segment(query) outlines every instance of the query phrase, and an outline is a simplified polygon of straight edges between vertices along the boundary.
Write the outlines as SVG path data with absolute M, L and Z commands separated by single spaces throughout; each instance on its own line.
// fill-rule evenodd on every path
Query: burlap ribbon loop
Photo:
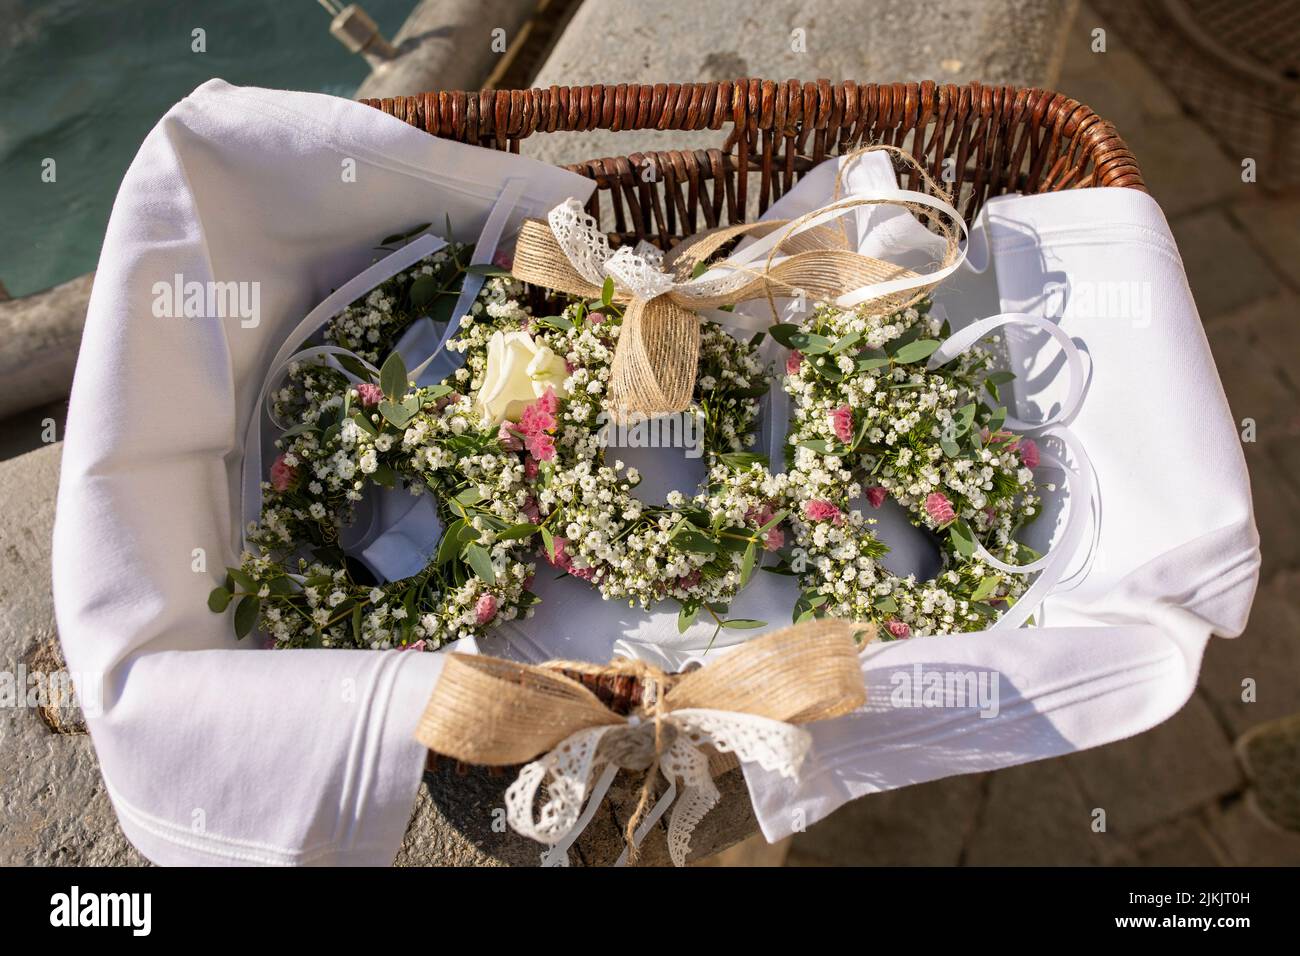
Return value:
M 860 643 L 874 635 L 874 627 L 829 619 L 806 622 L 749 641 L 704 667 L 682 675 L 667 675 L 642 662 L 620 661 L 602 667 L 576 662 L 555 662 L 539 667 L 486 657 L 450 654 L 421 720 L 415 737 L 432 751 L 476 765 L 503 766 L 526 763 L 507 793 L 507 819 L 515 830 L 554 847 L 547 861 L 564 862 L 567 846 L 577 835 L 584 802 L 598 803 L 618 769 L 649 770 L 626 837 L 633 854 L 641 832 L 674 802 L 679 780 L 683 786 L 670 822 L 670 850 L 675 862 L 684 862 L 693 826 L 720 798 L 712 782 L 719 754 L 731 754 L 794 777 L 811 740 L 797 725 L 850 713 L 866 702 L 858 655 Z M 556 671 L 560 669 L 638 675 L 646 692 L 638 709 L 628 718 L 612 712 L 584 685 Z M 669 790 L 650 814 L 656 767 L 669 782 Z M 535 818 L 535 797 L 545 783 L 549 800 Z M 593 794 L 590 779 L 601 764 L 607 767 Z
M 717 227 L 685 239 L 664 256 L 643 243 L 634 249 L 611 250 L 606 236 L 573 198 L 553 209 L 546 220 L 526 219 L 519 234 L 512 271 L 515 277 L 535 285 L 586 298 L 600 297 L 606 277 L 614 279 L 614 300 L 626 307 L 613 361 L 607 411 L 621 419 L 630 415 L 656 416 L 682 411 L 690 404 L 695 382 L 699 349 L 699 310 L 715 309 L 761 298 L 769 300 L 773 321 L 779 321 L 775 298 L 802 296 L 814 302 L 831 302 L 862 289 L 897 279 L 915 279 L 906 292 L 885 293 L 871 300 L 882 311 L 895 311 L 918 299 L 931 285 L 909 269 L 852 250 L 847 231 L 823 224 L 859 207 L 884 203 L 909 207 L 907 201 L 859 196 L 839 197 L 840 184 L 837 178 L 835 202 L 797 218 Z M 692 273 L 734 238 L 762 239 L 776 234 L 771 242 L 761 246 L 766 259 L 736 254 L 712 264 L 703 276 Z M 907 153 L 892 147 L 872 146 L 846 157 L 879 149 L 887 150 L 918 170 L 930 194 L 946 201 L 946 195 Z M 913 207 L 931 218 L 948 241 L 944 267 L 957 258 L 956 231 L 929 208 Z

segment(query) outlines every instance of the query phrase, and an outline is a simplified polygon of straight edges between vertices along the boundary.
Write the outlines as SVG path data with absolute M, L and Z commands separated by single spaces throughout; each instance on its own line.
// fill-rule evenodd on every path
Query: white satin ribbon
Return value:
M 662 772 L 669 786 L 633 834 L 637 845 L 672 805 L 668 831 L 669 854 L 675 866 L 685 866 L 694 829 L 720 799 L 703 746 L 734 754 L 743 762 L 756 762 L 765 769 L 795 780 L 812 742 L 809 732 L 794 725 L 746 713 L 687 707 L 662 714 L 655 718 L 675 731 L 671 744 L 651 764 L 646 773 Z M 653 746 L 654 722 L 633 717 L 622 724 L 591 728 L 576 732 L 539 759 L 524 766 L 506 793 L 507 821 L 518 833 L 550 846 L 541 856 L 544 866 L 568 866 L 568 852 L 593 817 L 620 768 L 601 753 L 601 744 L 609 734 L 645 734 L 642 746 Z M 541 786 L 546 785 L 546 801 L 535 815 L 535 803 Z M 626 865 L 628 854 L 626 849 L 615 865 Z M 590 785 L 594 772 L 603 767 L 594 787 Z
M 290 364 L 322 357 L 354 383 L 359 380 L 336 360 L 346 356 L 361 364 L 377 380 L 379 370 L 349 350 L 337 346 L 319 345 L 293 351 L 331 318 L 382 283 L 448 245 L 442 237 L 426 234 L 382 259 L 332 292 L 293 329 L 274 357 L 245 431 L 242 477 L 241 540 L 246 549 L 248 528 L 259 519 L 262 502 L 262 411 L 282 431 L 286 426 L 276 421 L 269 407 L 271 394 Z M 442 529 L 435 510 L 426 504 L 403 509 L 374 504 L 368 528 L 351 544 L 370 568 L 383 580 L 396 580 L 420 571 L 431 554 L 427 541 L 435 546 Z M 455 363 L 440 375 L 429 367 L 441 355 L 459 327 L 461 318 L 470 310 L 486 278 L 482 273 L 468 273 L 440 340 L 423 359 L 413 360 L 421 348 L 428 349 L 426 335 L 433 327 L 425 320 L 419 320 L 406 331 L 396 346 L 408 368 L 408 377 L 420 384 L 433 384 L 455 369 Z M 506 180 L 486 220 L 470 260 L 473 265 L 490 263 L 512 218 L 527 182 L 520 177 Z
M 378 261 L 331 293 L 305 317 L 284 340 L 269 365 L 269 372 L 252 407 L 244 432 L 242 476 L 241 540 L 246 548 L 248 527 L 259 519 L 262 501 L 262 418 L 264 406 L 287 366 L 294 361 L 318 355 L 352 355 L 348 350 L 330 346 L 317 346 L 312 349 L 295 352 L 304 340 L 313 334 L 327 321 L 367 292 L 445 246 L 446 241 L 434 235 L 422 235 L 403 248 Z
M 1065 357 L 1069 380 L 1066 396 L 1055 412 L 1038 422 L 1030 422 L 1008 415 L 1004 423 L 1018 433 L 1059 440 L 1070 453 L 1074 467 L 1048 450 L 1040 450 L 1040 461 L 1062 470 L 1069 492 L 1068 509 L 1064 527 L 1053 547 L 1040 558 L 1025 565 L 1011 565 L 996 558 L 977 540 L 974 553 L 983 561 L 1006 574 L 1039 574 L 1034 583 L 992 627 L 1001 629 L 1021 627 L 1062 579 L 1086 532 L 1095 493 L 1091 464 L 1082 445 L 1065 425 L 1073 419 L 1083 401 L 1087 378 L 1081 352 L 1067 333 L 1051 320 L 1027 313 L 1004 313 L 974 322 L 950 336 L 930 357 L 926 367 L 933 369 L 947 363 L 998 328 L 1008 325 L 1025 325 L 1048 333 L 1060 346 Z

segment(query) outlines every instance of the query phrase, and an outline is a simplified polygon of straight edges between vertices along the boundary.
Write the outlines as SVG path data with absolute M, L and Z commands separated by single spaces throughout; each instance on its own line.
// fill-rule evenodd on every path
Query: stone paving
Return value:
M 1102 748 L 973 777 L 954 778 L 857 800 L 791 841 L 786 865 L 993 864 L 1300 865 L 1300 836 L 1271 827 L 1251 810 L 1232 744 L 1246 729 L 1300 710 L 1300 463 L 1300 350 L 1293 326 L 1300 311 L 1300 200 L 1270 195 L 1267 182 L 1242 183 L 1241 156 L 1226 155 L 1143 65 L 1140 52 L 1125 47 L 1122 25 L 1104 23 L 1084 6 L 1070 30 L 1058 88 L 1114 122 L 1137 156 L 1147 183 L 1169 218 L 1235 419 L 1255 419 L 1258 440 L 1245 446 L 1263 552 L 1263 573 L 1249 627 L 1238 640 L 1211 640 L 1196 693 L 1181 713 L 1147 733 Z M 1108 52 L 1090 52 L 1091 31 L 1099 25 L 1108 29 Z M 1243 704 L 1240 683 L 1249 676 L 1258 682 L 1258 701 Z M 1106 809 L 1107 832 L 1092 832 L 1092 809 Z

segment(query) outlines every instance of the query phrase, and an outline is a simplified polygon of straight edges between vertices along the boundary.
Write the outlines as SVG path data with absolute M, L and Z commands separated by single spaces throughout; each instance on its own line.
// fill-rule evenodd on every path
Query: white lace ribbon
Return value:
M 685 866 L 694 829 L 720 799 L 703 747 L 710 746 L 720 752 L 733 753 L 743 762 L 756 762 L 766 770 L 795 779 L 811 745 L 810 733 L 795 725 L 747 713 L 685 707 L 642 720 L 634 716 L 622 724 L 585 729 L 572 734 L 544 756 L 524 766 L 506 793 L 507 819 L 513 830 L 550 846 L 541 856 L 544 866 L 568 866 L 568 852 L 592 818 L 621 767 L 612 736 L 625 738 L 619 742 L 653 750 L 657 721 L 662 725 L 658 732 L 672 734 L 671 743 L 653 759 L 646 773 L 662 772 L 669 787 L 636 829 L 634 844 L 638 845 L 669 808 L 668 847 L 674 866 Z M 546 802 L 534 813 L 539 789 L 546 784 Z M 628 854 L 626 849 L 615 865 L 626 865 Z M 594 787 L 591 783 L 594 773 L 603 767 Z

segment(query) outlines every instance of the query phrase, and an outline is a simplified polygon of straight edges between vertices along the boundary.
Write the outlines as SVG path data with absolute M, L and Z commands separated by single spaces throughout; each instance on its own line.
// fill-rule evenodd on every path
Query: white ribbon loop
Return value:
M 633 746 L 622 748 L 622 754 L 654 746 L 657 720 L 659 733 L 671 736 L 671 742 L 651 763 L 646 773 L 662 772 L 669 786 L 634 833 L 634 846 L 638 846 L 671 805 L 667 843 L 674 866 L 685 866 L 694 829 L 720 799 L 704 748 L 709 747 L 793 779 L 811 747 L 811 736 L 799 726 L 747 713 L 697 708 L 685 708 L 660 714 L 653 721 L 630 717 L 627 723 L 586 729 L 573 734 L 544 756 L 524 766 L 506 793 L 507 821 L 519 833 L 551 847 L 541 855 L 544 866 L 568 866 L 568 851 L 589 823 L 622 765 L 638 771 L 645 764 L 622 757 L 610 734 Z M 534 809 L 539 789 L 546 784 L 547 799 L 535 816 Z M 588 787 L 594 770 L 605 766 L 593 787 Z M 626 865 L 626 849 L 615 865 Z

